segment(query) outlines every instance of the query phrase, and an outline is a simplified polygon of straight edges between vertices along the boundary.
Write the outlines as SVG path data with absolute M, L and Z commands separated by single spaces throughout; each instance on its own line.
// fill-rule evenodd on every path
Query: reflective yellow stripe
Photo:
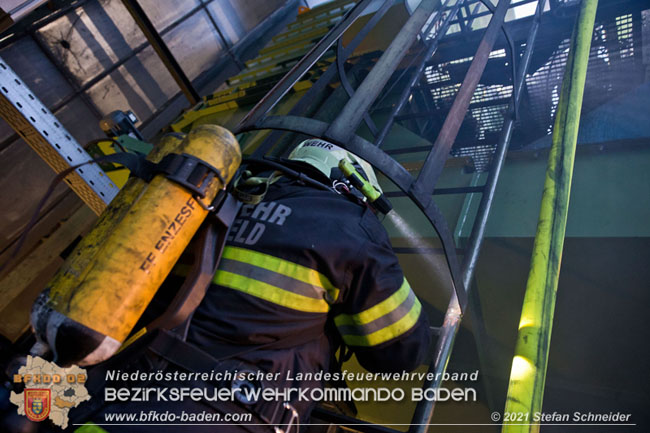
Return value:
M 313 269 L 269 255 L 251 250 L 232 246 L 228 246 L 224 248 L 223 255 L 224 258 L 246 263 L 266 269 L 323 289 L 328 293 L 331 298 L 331 302 L 337 300 L 339 295 L 339 289 L 333 286 L 327 277 Z
M 325 313 L 329 311 L 329 305 L 324 299 L 320 300 L 300 295 L 266 283 L 250 278 L 221 270 L 216 273 L 214 280 L 215 283 L 274 303 L 289 308 L 306 312 L 314 312 Z
M 340 331 L 345 342 L 350 345 L 361 346 L 372 346 L 380 344 L 405 333 L 416 324 L 421 310 L 421 305 L 412 291 L 405 278 L 399 290 L 382 302 L 360 313 L 351 315 L 342 314 L 335 318 L 335 322 Z M 408 306 L 408 313 L 404 310 Z
M 392 295 L 378 304 L 364 311 L 353 315 L 341 314 L 334 319 L 337 326 L 344 325 L 361 325 L 366 324 L 392 312 L 394 310 L 406 299 L 411 291 L 411 289 L 405 278 L 400 288 Z
M 396 322 L 389 326 L 368 335 L 343 335 L 343 338 L 346 344 L 353 346 L 375 346 L 390 340 L 403 334 L 412 328 L 416 323 L 420 313 L 421 305 L 418 301 L 413 306 L 409 313 Z

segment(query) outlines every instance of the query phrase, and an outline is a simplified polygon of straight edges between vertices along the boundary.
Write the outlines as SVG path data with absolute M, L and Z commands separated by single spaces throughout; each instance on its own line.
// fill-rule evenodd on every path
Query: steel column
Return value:
M 340 80 L 342 86 L 350 98 L 354 97 L 355 92 L 347 77 L 344 65 L 345 61 L 344 54 L 344 49 L 341 38 L 337 44 L 336 58 L 336 62 L 335 62 Z M 377 136 L 378 132 L 377 127 L 367 111 L 363 114 L 363 120 L 373 136 Z
M 465 194 L 469 194 L 482 193 L 484 188 L 483 186 L 469 186 L 465 187 L 455 187 L 435 189 L 433 195 L 442 195 Z M 384 194 L 387 198 L 402 197 L 407 197 L 408 195 L 401 191 L 396 191 L 392 192 L 385 192 Z
M 526 44 L 526 49 L 521 60 L 521 64 L 515 80 L 516 89 L 513 87 L 513 97 L 508 109 L 508 114 L 501 132 L 481 199 L 474 224 L 467 245 L 462 268 L 464 284 L 468 287 L 473 277 L 478 258 L 485 234 L 485 229 L 492 205 L 500 174 L 503 166 L 514 128 L 519 104 L 527 71 L 530 65 L 533 49 L 540 24 L 543 7 L 547 0 L 540 0 L 534 17 Z

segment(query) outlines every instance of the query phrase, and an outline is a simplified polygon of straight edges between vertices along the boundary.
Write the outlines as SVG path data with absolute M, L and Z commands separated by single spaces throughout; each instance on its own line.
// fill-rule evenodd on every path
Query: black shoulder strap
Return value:
M 159 163 L 154 163 L 146 159 L 145 155 L 139 154 L 122 152 L 108 155 L 88 162 L 111 162 L 123 165 L 130 170 L 131 174 L 148 182 L 157 174 L 162 173 L 169 179 L 183 186 L 201 198 L 205 197 L 205 190 L 215 176 L 225 185 L 225 180 L 220 171 L 216 168 L 201 159 L 186 153 L 179 154 L 173 153 L 165 155 Z
M 198 241 L 195 245 L 194 255 L 195 259 L 188 275 L 164 313 L 146 326 L 146 330 L 153 330 L 158 328 L 171 329 L 189 321 L 193 313 L 202 301 L 218 267 L 229 230 L 242 204 L 229 193 L 222 191 L 215 201 L 217 209 L 214 214 L 209 216 L 197 233 Z M 185 335 L 185 330 L 180 330 L 181 335 Z

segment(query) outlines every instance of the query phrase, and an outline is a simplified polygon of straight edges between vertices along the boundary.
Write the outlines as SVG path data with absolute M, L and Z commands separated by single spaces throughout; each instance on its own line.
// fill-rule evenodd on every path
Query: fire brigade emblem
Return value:
M 24 393 L 25 415 L 32 421 L 42 421 L 47 418 L 50 412 L 51 396 L 51 389 L 25 389 Z
M 10 402 L 17 406 L 17 414 L 26 417 L 33 421 L 43 421 L 48 419 L 55 425 L 64 430 L 68 427 L 68 412 L 83 402 L 91 398 L 85 386 L 87 378 L 86 371 L 74 365 L 64 369 L 54 363 L 38 357 L 27 356 L 25 366 L 21 367 L 13 376 L 13 381 L 17 386 L 21 383 L 25 391 L 18 393 L 12 390 L 9 397 Z

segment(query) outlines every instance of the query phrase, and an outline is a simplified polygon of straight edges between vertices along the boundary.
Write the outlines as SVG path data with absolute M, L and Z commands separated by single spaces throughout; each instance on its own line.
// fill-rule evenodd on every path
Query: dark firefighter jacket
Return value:
M 246 361 L 267 372 L 280 374 L 283 379 L 290 370 L 292 378 L 298 373 L 328 371 L 332 348 L 340 338 L 354 351 L 360 364 L 371 372 L 411 370 L 421 364 L 429 346 L 429 328 L 420 303 L 406 280 L 390 245 L 386 231 L 372 211 L 334 192 L 317 189 L 283 178 L 272 185 L 261 204 L 243 206 L 231 230 L 218 271 L 203 301 L 194 314 L 187 341 L 207 351 L 217 341 L 244 344 L 264 344 L 298 334 L 314 336 L 297 347 L 289 349 L 261 349 L 242 355 Z M 284 383 L 288 387 L 322 387 L 321 382 Z M 293 403 L 305 417 L 308 405 Z

